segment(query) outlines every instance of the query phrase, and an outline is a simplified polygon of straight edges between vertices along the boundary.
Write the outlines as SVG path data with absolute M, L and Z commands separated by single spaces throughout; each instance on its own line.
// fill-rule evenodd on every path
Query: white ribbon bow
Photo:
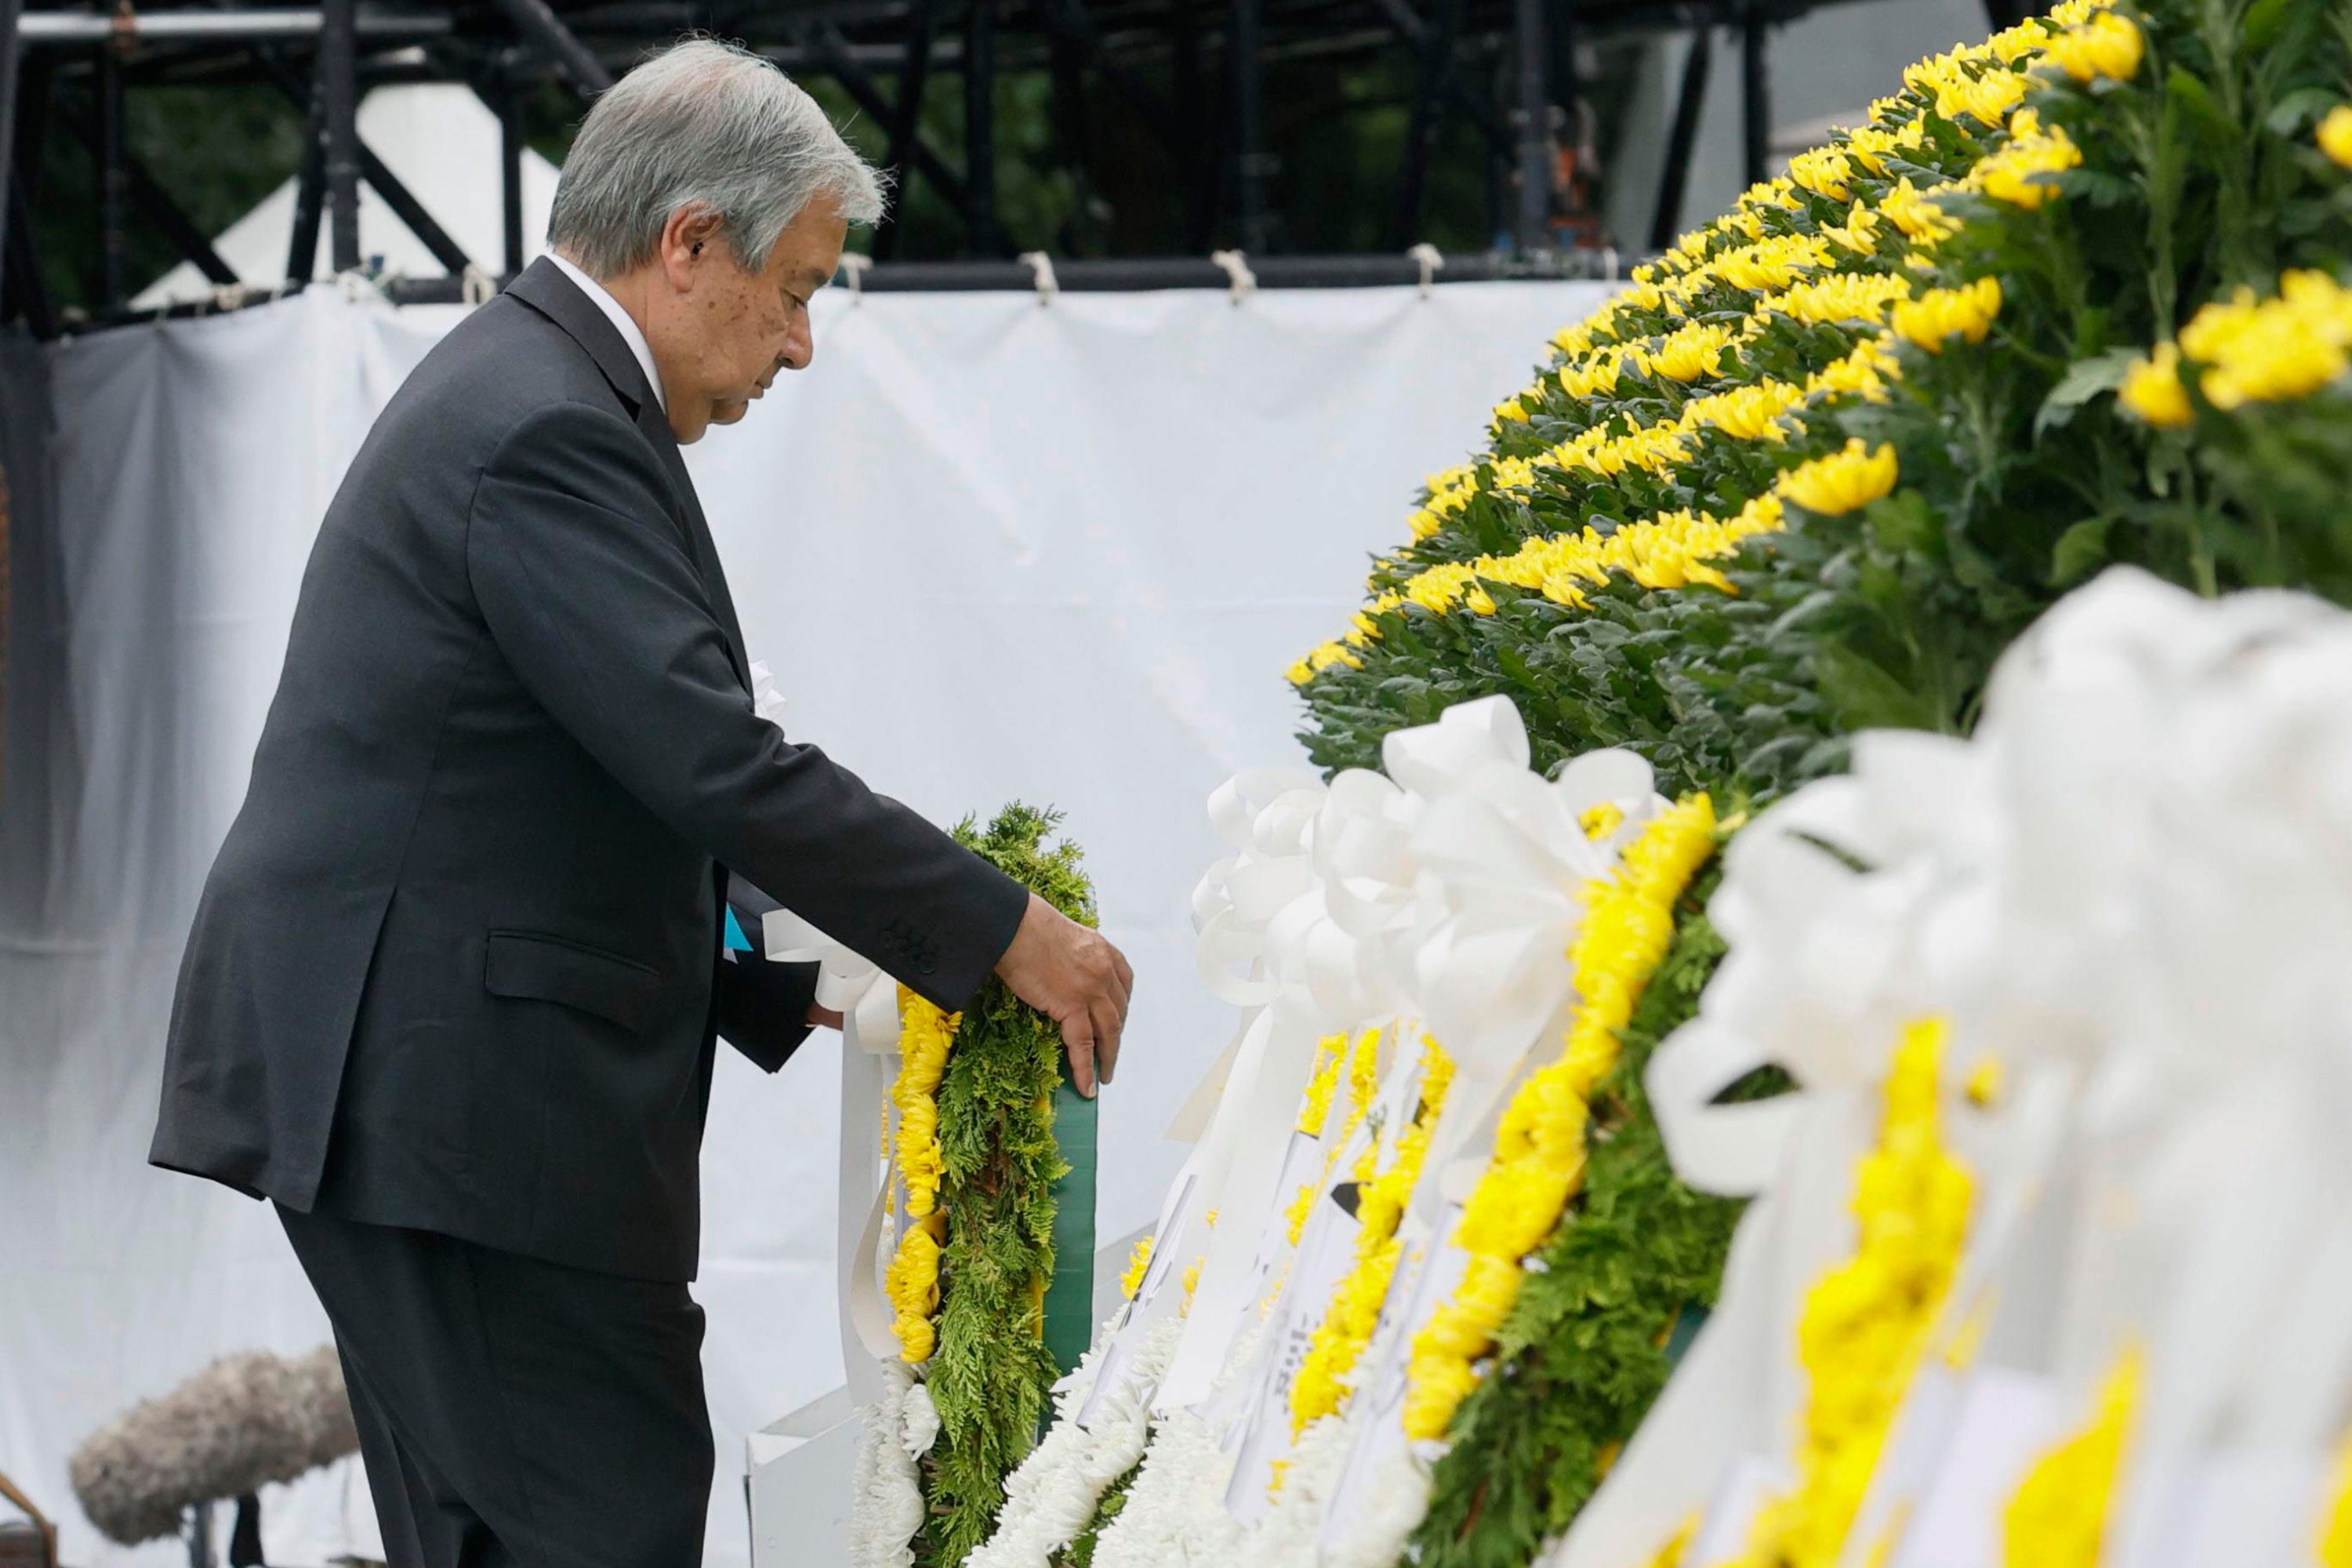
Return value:
M 887 1086 L 897 1063 L 900 1026 L 898 983 L 878 966 L 790 910 L 777 910 L 763 916 L 763 942 L 770 962 L 818 963 L 816 1002 L 843 1015 L 845 1048 L 842 1072 L 836 1245 L 840 1266 L 838 1302 L 845 1373 L 854 1398 L 866 1405 L 882 1397 L 886 1368 L 898 1353 L 892 1316 L 876 1273 L 895 1184 L 895 1140 L 887 1137 L 879 1154 L 865 1142 L 868 1129 L 885 1125 Z
M 1507 699 L 1495 697 L 1451 708 L 1436 725 L 1392 733 L 1383 751 L 1389 773 L 1428 799 L 1409 836 L 1421 900 L 1412 966 L 1420 1015 L 1465 1071 L 1477 1075 L 1507 1070 L 1573 994 L 1574 977 L 1568 958 L 1583 914 L 1586 889 L 1613 870 L 1617 847 L 1660 809 L 1648 763 L 1629 751 L 1609 750 L 1577 757 L 1550 783 L 1528 769 L 1529 748 L 1519 715 Z M 1584 830 L 1585 815 L 1601 805 L 1614 806 L 1623 821 L 1598 843 Z

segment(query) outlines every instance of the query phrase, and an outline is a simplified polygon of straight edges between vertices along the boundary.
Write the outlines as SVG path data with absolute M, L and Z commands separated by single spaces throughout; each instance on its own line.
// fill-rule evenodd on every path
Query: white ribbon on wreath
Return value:
M 845 1374 L 852 1397 L 869 1405 L 886 1395 L 885 1368 L 898 1357 L 892 1312 L 881 1289 L 877 1270 L 891 1237 L 890 1213 L 897 1181 L 887 1090 L 898 1067 L 900 1026 L 898 983 L 876 964 L 789 910 L 777 910 L 763 916 L 762 945 L 771 963 L 817 963 L 816 1003 L 842 1014 L 845 1042 L 842 1070 L 837 1232 L 839 1310 Z M 866 1129 L 881 1129 L 882 1147 L 877 1151 L 864 1142 Z
M 1360 1412 L 1328 1514 L 1332 1521 L 1382 1518 L 1398 1542 L 1417 1520 L 1424 1489 L 1402 1434 L 1400 1407 L 1412 1319 L 1442 1300 L 1459 1266 L 1444 1249 L 1458 1203 L 1486 1163 L 1496 1113 L 1509 1087 L 1564 1037 L 1577 995 L 1570 956 L 1591 886 L 1613 874 L 1620 852 L 1663 807 L 1647 761 L 1620 749 L 1575 757 L 1549 781 L 1534 771 L 1523 720 L 1508 700 L 1497 695 L 1449 708 L 1436 723 L 1391 733 L 1382 751 L 1391 786 L 1420 801 L 1396 859 L 1412 869 L 1412 910 L 1387 928 L 1405 938 L 1395 950 L 1416 1014 L 1454 1061 L 1455 1074 L 1410 1211 L 1423 1240 L 1391 1282 L 1382 1331 L 1356 1373 Z M 1360 1556 L 1348 1531 L 1327 1531 L 1321 1547 L 1351 1563 Z M 1589 815 L 1605 806 L 1618 818 L 1606 834 L 1588 832 Z

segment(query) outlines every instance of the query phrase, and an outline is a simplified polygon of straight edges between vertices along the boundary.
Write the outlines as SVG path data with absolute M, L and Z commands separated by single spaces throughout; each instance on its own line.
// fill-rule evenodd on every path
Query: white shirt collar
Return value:
M 569 259 L 551 250 L 544 254 L 608 317 L 640 365 L 658 405 L 666 415 L 667 405 L 662 384 L 647 340 L 635 321 L 603 285 Z

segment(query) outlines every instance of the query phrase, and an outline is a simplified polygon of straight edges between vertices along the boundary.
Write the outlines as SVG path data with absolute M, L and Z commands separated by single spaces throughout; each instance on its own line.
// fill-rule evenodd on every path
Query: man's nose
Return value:
M 807 368 L 814 357 L 813 335 L 803 321 L 796 323 L 789 330 L 780 362 L 784 368 L 799 370 Z

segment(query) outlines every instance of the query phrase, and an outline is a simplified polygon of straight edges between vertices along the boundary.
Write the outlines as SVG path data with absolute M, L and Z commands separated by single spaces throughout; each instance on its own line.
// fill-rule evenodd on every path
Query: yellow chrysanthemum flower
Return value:
M 2100 13 L 2084 25 L 2066 30 L 2049 40 L 2044 50 L 2047 59 L 2077 82 L 2084 84 L 2102 79 L 2127 80 L 2137 75 L 2144 57 L 2145 41 L 2138 27 L 2128 18 L 2109 11 Z
M 1857 437 L 1849 440 L 1840 451 L 1817 458 L 1782 475 L 1776 487 L 1776 494 L 1820 516 L 1837 516 L 1854 510 L 1891 492 L 1898 477 L 1897 457 L 1892 445 L 1882 445 L 1873 452 Z
M 1349 1391 L 1348 1379 L 1377 1324 L 1379 1314 L 1404 1246 L 1395 1230 L 1415 1186 L 1454 1072 L 1453 1060 L 1433 1039 L 1424 1037 L 1417 1112 L 1399 1135 L 1391 1164 L 1360 1186 L 1357 1216 L 1360 1224 L 1353 1259 L 1312 1334 L 1289 1393 L 1294 1438 L 1315 1421 L 1340 1410 Z
M 1614 394 L 1624 356 L 1622 350 L 1611 350 L 1598 353 L 1590 359 L 1562 366 L 1557 377 L 1563 390 L 1573 398 L 1585 399 Z
M 1738 440 L 1783 442 L 1788 437 L 1780 417 L 1804 403 L 1807 390 L 1776 379 L 1768 379 L 1697 398 L 1685 405 L 1678 419 L 1684 429 L 1715 428 Z
M 2192 421 L 2194 411 L 2179 376 L 2180 351 L 2175 343 L 2158 344 L 2149 356 L 2137 361 L 2127 371 L 2118 393 L 2119 402 L 2147 423 L 2158 427 L 2178 427 Z
M 1989 276 L 1959 288 L 1932 289 L 1916 299 L 1895 304 L 1891 322 L 1894 332 L 1932 353 L 1940 353 L 1948 339 L 1958 334 L 1972 345 L 1982 342 L 2001 309 L 2002 296 L 1999 279 Z
M 2339 1444 L 2332 1465 L 2328 1489 L 2329 1502 L 2319 1523 L 2314 1554 L 2321 1568 L 2352 1568 L 2352 1435 L 2347 1435 Z
M 2136 1348 L 2126 1348 L 2105 1383 L 2088 1426 L 2040 1458 L 2012 1498 L 2003 1514 L 2004 1560 L 2009 1568 L 2097 1568 L 2110 1504 L 2125 1444 L 2137 1413 L 2144 1375 L 2141 1355 Z
M 1884 176 L 1886 173 L 1886 160 L 1898 154 L 1918 151 L 1925 146 L 1925 128 L 1921 121 L 1912 118 L 1892 131 L 1880 122 L 1864 126 L 1850 132 L 1843 150 L 1848 158 L 1874 174 Z
M 1716 322 L 1701 321 L 1681 328 L 1661 339 L 1655 348 L 1640 353 L 1640 365 L 1645 372 L 1680 383 L 1722 375 L 1722 353 L 1738 340 L 1735 329 Z
M 2322 121 L 2316 132 L 2316 142 L 2324 153 L 2339 165 L 2352 170 L 2352 104 L 2336 106 Z
M 2062 128 L 2042 129 L 2032 110 L 2022 110 L 2011 121 L 2014 138 L 2009 145 L 1978 162 L 1962 184 L 2005 203 L 2030 210 L 2042 206 L 2058 193 L 2041 177 L 2075 168 L 2082 163 L 2082 152 Z
M 943 1157 L 938 1143 L 936 1091 L 944 1075 L 949 1048 L 961 1020 L 960 1014 L 946 1013 L 919 995 L 901 986 L 901 1068 L 889 1092 L 899 1119 L 897 1152 L 899 1175 L 905 1186 L 908 1214 L 919 1218 L 932 1212 L 943 1170 Z
M 1912 297 L 1911 280 L 1895 274 L 1835 274 L 1814 282 L 1800 284 L 1766 299 L 1759 308 L 1780 312 L 1810 324 L 1858 321 L 1885 323 L 1889 308 Z
M 1854 172 L 1844 153 L 1833 147 L 1824 147 L 1800 153 L 1790 162 L 1790 177 L 1797 186 L 1833 201 L 1845 202 L 1852 198 Z
M 1899 378 L 1900 363 L 1892 351 L 1890 334 L 1880 334 L 1864 340 L 1847 354 L 1810 377 L 1805 389 L 1807 395 L 1858 395 L 1870 402 L 1886 402 L 1888 383 Z
M 1822 1277 L 1809 1292 L 1799 1323 L 1799 1350 L 1808 1385 L 1794 1489 L 1767 1501 L 1734 1568 L 1828 1568 L 1838 1560 L 1895 1415 L 1923 1358 L 1966 1240 L 1974 1184 L 1968 1170 L 1947 1152 L 1939 1137 L 1938 1072 L 1947 1026 L 1937 1017 L 1906 1026 L 1888 1075 L 1880 1138 L 1858 1168 L 1853 1205 L 1861 1236 L 1854 1256 Z
M 1906 176 L 1882 198 L 1879 211 L 1910 239 L 1932 245 L 1956 234 L 1961 226 L 1915 187 Z
M 1128 1265 L 1119 1280 L 1122 1298 L 1128 1300 L 1134 1300 L 1150 1266 L 1154 1248 L 1155 1237 L 1147 1234 L 1134 1245 Z
M 2012 67 L 2044 49 L 2053 35 L 2051 28 L 2039 18 L 2030 18 L 1996 34 L 1986 42 L 1986 47 L 1994 58 L 2005 65 Z
M 1790 235 L 1771 237 L 1726 253 L 1708 266 L 1713 276 L 1732 287 L 1753 291 L 1785 289 L 1806 273 L 1833 266 L 1835 258 L 1825 242 L 1815 236 Z
M 2241 289 L 2231 300 L 2207 304 L 2179 334 L 2179 353 L 2207 368 L 2200 384 L 2206 398 L 2218 408 L 2233 409 L 2251 402 L 2273 402 L 2301 398 L 2344 375 L 2352 363 L 2352 292 L 2321 271 L 2294 269 L 2284 275 L 2277 298 L 2259 301 L 2250 289 Z
M 1412 1438 L 1439 1438 L 1477 1380 L 1472 1363 L 1486 1353 L 1517 1298 L 1524 1259 L 1552 1233 L 1583 1178 L 1589 1100 L 1616 1065 L 1621 1032 L 1673 940 L 1675 902 L 1715 848 L 1717 823 L 1708 796 L 1700 793 L 1661 814 L 1626 848 L 1617 874 L 1585 889 L 1586 913 L 1570 956 L 1581 1001 L 1559 1059 L 1538 1070 L 1516 1092 L 1498 1121 L 1492 1159 L 1465 1205 L 1454 1240 L 1470 1256 L 1463 1280 L 1412 1340 L 1402 1425 Z
M 1824 226 L 1820 231 L 1822 237 L 1857 257 L 1868 257 L 1877 253 L 1878 231 L 1882 219 L 1875 209 L 1857 200 L 1851 207 L 1846 223 L 1841 226 Z
M 1349 1110 L 1341 1127 L 1326 1142 L 1326 1152 L 1319 1174 L 1301 1184 L 1286 1211 L 1287 1238 L 1294 1247 L 1300 1241 L 1315 1199 L 1329 1177 L 1339 1157 L 1368 1111 L 1376 1089 L 1377 1053 L 1382 1031 L 1370 1027 L 1360 1034 L 1351 1049 L 1341 1050 L 1349 1089 Z M 1345 1047 L 1345 1037 L 1333 1037 Z

